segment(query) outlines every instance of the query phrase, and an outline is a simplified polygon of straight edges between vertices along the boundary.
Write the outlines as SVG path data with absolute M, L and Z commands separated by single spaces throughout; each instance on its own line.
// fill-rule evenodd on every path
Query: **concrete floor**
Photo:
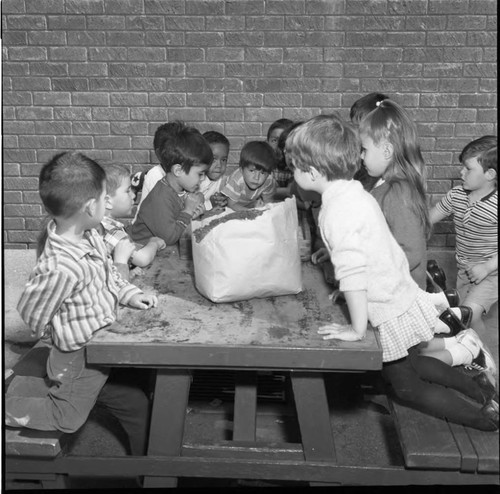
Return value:
M 373 385 L 378 380 L 372 375 L 367 376 L 352 374 L 339 379 L 333 376 L 327 380 L 327 392 L 334 390 L 336 396 L 346 397 L 331 404 L 332 429 L 334 428 L 339 458 L 343 463 L 348 464 L 402 464 L 402 457 L 394 426 L 388 412 L 385 397 L 379 394 Z M 4 370 L 12 367 L 22 354 L 34 344 L 29 331 L 16 310 L 16 304 L 35 262 L 35 252 L 31 250 L 8 250 L 3 252 L 4 346 Z M 94 410 L 85 426 L 72 439 L 71 454 L 96 456 L 103 455 L 126 455 L 126 440 L 119 426 L 99 410 Z M 194 403 L 187 418 L 186 435 L 194 440 L 210 443 L 220 440 L 230 439 L 232 430 L 231 403 L 216 400 L 208 403 Z M 295 419 L 289 412 L 285 404 L 272 403 L 263 407 L 257 423 L 257 436 L 293 442 L 297 440 L 297 427 Z M 235 487 L 300 486 L 296 484 L 207 479 L 180 479 L 179 487 Z M 135 487 L 134 481 L 125 479 L 76 479 L 67 487 L 93 489 Z M 480 336 L 492 352 L 498 367 L 498 304 L 486 317 L 487 333 Z M 447 251 L 429 253 L 429 258 L 436 259 L 447 275 L 448 288 L 453 288 L 456 273 L 453 254 Z

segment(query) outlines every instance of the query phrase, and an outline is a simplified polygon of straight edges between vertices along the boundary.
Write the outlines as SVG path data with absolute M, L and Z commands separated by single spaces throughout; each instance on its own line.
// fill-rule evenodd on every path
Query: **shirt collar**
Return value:
M 113 218 L 109 216 L 104 216 L 102 220 L 102 223 L 106 229 L 113 229 L 120 228 L 118 229 L 124 228 L 124 224 Z
M 48 237 L 47 241 L 50 242 L 52 247 L 56 250 L 60 250 L 65 252 L 75 259 L 77 261 L 81 259 L 86 255 L 95 253 L 96 247 L 96 237 L 98 234 L 95 229 L 87 230 L 84 234 L 84 241 L 78 243 L 74 243 L 69 241 L 55 232 L 56 226 L 55 221 L 51 219 L 47 227 Z

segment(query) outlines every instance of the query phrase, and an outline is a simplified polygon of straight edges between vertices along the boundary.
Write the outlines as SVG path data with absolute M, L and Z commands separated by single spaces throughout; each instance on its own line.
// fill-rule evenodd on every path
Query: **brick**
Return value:
M 115 77 L 111 78 L 89 78 L 89 89 L 92 91 L 124 91 L 128 89 L 127 78 L 122 78 Z
M 86 148 L 90 149 L 93 148 L 94 139 L 90 136 L 56 136 L 56 144 L 54 147 L 58 149 L 75 149 L 82 150 Z
M 128 108 L 93 108 L 89 111 L 91 112 L 89 118 L 94 120 L 115 121 L 127 121 L 130 117 Z
M 294 78 L 290 79 L 281 79 L 281 88 L 283 92 L 308 92 L 313 91 L 320 90 L 321 84 L 322 79 L 316 78 Z
M 468 14 L 468 2 L 463 2 L 463 0 L 429 0 L 428 11 L 431 14 Z
M 401 16 L 395 16 L 386 15 L 382 16 L 366 16 L 365 21 L 365 29 L 371 31 L 383 30 L 384 31 L 401 31 L 405 30 L 405 17 Z
M 190 63 L 186 68 L 186 75 L 189 77 L 224 77 L 224 64 L 218 63 Z
M 63 62 L 30 62 L 30 76 L 42 76 L 44 75 L 49 76 L 68 76 L 68 64 Z
M 164 16 L 165 25 L 165 29 L 168 31 L 172 30 L 191 31 L 201 31 L 205 29 L 205 21 L 204 17 L 200 16 L 184 16 L 177 15 L 173 16 Z
M 16 108 L 12 106 L 4 106 L 2 109 L 2 115 L 4 120 L 15 120 Z M 4 86 L 5 88 L 5 84 L 4 82 Z
M 144 6 L 143 1 L 131 0 L 106 0 L 104 4 L 104 12 L 114 14 L 125 14 L 129 15 L 136 14 L 144 14 Z
M 100 32 L 94 31 L 90 32 L 74 31 L 69 31 L 67 34 L 67 44 L 71 46 L 104 46 L 106 43 L 106 36 L 104 32 Z
M 469 0 L 469 11 L 468 9 L 469 14 L 496 14 L 497 10 L 497 0 Z
M 264 75 L 264 64 L 260 63 L 228 63 L 225 67 L 226 76 L 233 77 L 238 76 L 242 76 L 257 77 Z
M 301 47 L 299 48 L 285 48 L 284 53 L 283 61 L 288 63 L 300 61 L 313 62 L 323 62 L 323 48 Z
M 59 93 L 49 92 L 33 92 L 34 104 L 38 106 L 69 106 L 71 101 L 69 93 L 57 92 Z
M 462 107 L 463 105 L 459 104 L 459 95 L 457 94 L 435 93 L 437 94 L 423 94 L 420 99 L 420 107 L 456 107 L 458 106 Z
M 264 46 L 264 36 L 270 33 L 254 32 L 225 32 L 225 46 L 249 46 L 253 47 L 260 46 Z
M 327 46 L 345 46 L 345 37 L 344 33 L 322 31 L 319 32 L 306 32 L 305 42 L 307 46 L 318 46 L 322 47 Z
M 18 231 L 12 230 L 8 232 L 8 238 L 10 242 L 15 242 L 24 243 L 31 242 L 36 243 L 38 238 L 38 231 Z
M 223 106 L 224 100 L 224 94 L 220 93 L 192 93 L 187 95 L 187 105 L 195 107 L 206 107 Z
M 68 60 L 73 62 L 76 61 L 87 61 L 87 48 L 83 47 L 50 47 L 49 50 L 49 60 Z
M 285 1 L 279 0 L 267 0 L 265 4 L 265 14 L 284 14 L 288 15 L 297 14 L 305 14 L 305 0 L 289 0 Z
M 462 47 L 445 47 L 443 51 L 443 62 L 451 62 L 458 61 L 462 62 L 481 61 L 482 57 L 482 48 Z
M 382 32 L 346 32 L 346 46 L 360 46 L 362 47 L 385 46 L 387 41 L 387 34 Z
M 315 31 L 320 31 L 324 29 L 324 17 L 315 15 L 313 16 L 303 16 L 305 15 L 295 16 L 287 15 L 285 18 L 285 30 L 289 30 L 292 31 L 296 30 Z
M 324 48 L 324 62 L 334 61 L 338 61 L 361 62 L 364 60 L 364 48 L 349 48 L 345 49 L 336 47 L 337 48 Z
M 244 116 L 242 108 L 207 108 L 207 119 L 212 122 L 220 121 L 224 122 L 229 121 L 239 122 L 243 121 Z
M 338 76 L 344 75 L 346 77 L 382 77 L 383 66 L 378 63 L 345 63 L 343 69 L 343 75 L 342 72 L 342 65 L 338 64 L 340 68 L 340 72 Z
M 185 14 L 185 0 L 171 0 L 167 1 L 161 0 L 144 0 L 145 10 L 146 14 Z
M 417 122 L 418 134 L 421 137 L 429 136 L 434 137 L 449 137 L 454 135 L 454 130 L 455 126 L 451 123 L 429 123 Z
M 360 16 L 341 16 L 327 16 L 325 19 L 325 30 L 336 31 L 343 31 L 348 32 L 354 30 L 363 30 L 365 23 L 365 18 Z
M 153 146 L 153 140 L 151 136 L 132 136 L 131 143 L 131 148 L 134 149 L 139 149 L 150 150 Z
M 48 29 L 51 30 L 71 31 L 72 30 L 86 30 L 86 17 L 78 15 L 48 15 L 47 18 Z
M 22 46 L 27 45 L 28 33 L 20 31 L 13 31 L 9 32 L 3 32 L 3 42 L 4 46 L 16 46 L 14 45 Z
M 41 31 L 33 31 L 28 34 L 28 43 L 31 45 L 66 45 L 67 41 L 65 32 Z
M 386 0 L 349 0 L 346 4 L 346 14 L 361 14 L 365 15 L 374 14 L 385 14 L 387 11 L 387 4 Z
M 275 79 L 267 79 L 269 78 L 261 79 L 250 79 L 244 79 L 244 91 L 253 92 L 260 92 L 264 93 L 273 92 L 279 92 L 283 91 L 283 80 Z
M 383 62 L 387 61 L 394 62 L 402 61 L 403 52 L 402 48 L 378 48 L 365 48 L 364 51 L 365 61 L 373 62 L 378 61 Z M 395 66 L 399 67 L 405 64 L 398 64 Z M 404 69 L 401 75 L 405 74 Z M 387 68 L 388 64 L 384 67 Z
M 411 77 L 420 77 L 422 74 L 422 64 L 416 63 L 396 63 L 398 64 L 385 63 L 383 66 L 383 77 Z
M 89 47 L 88 51 L 89 61 L 111 61 L 115 62 L 127 60 L 127 48 L 117 47 L 100 47 L 96 48 L 92 47 Z
M 107 35 L 109 31 L 124 31 L 126 27 L 125 24 L 125 16 L 119 16 L 109 15 L 105 16 L 87 16 L 87 30 L 95 30 L 105 32 Z
M 53 120 L 53 108 L 49 107 L 19 107 L 16 112 L 18 120 L 31 120 L 36 122 L 38 120 Z M 44 126 L 47 122 L 43 122 Z
M 428 152 L 423 154 L 424 160 L 427 165 L 439 165 L 445 163 L 452 163 L 452 153 L 448 152 Z M 433 176 L 436 178 L 444 178 L 436 175 L 436 170 L 437 166 L 433 166 L 432 169 L 434 171 Z M 449 164 L 446 168 L 448 169 L 452 167 Z
M 6 105 L 20 106 L 27 105 L 32 105 L 32 94 L 29 92 L 3 92 L 2 97 L 3 95 L 3 104 Z
M 12 62 L 4 61 L 2 65 L 2 71 L 4 76 L 16 75 L 20 76 L 29 74 L 29 64 L 24 62 L 23 63 L 19 62 Z
M 244 60 L 250 62 L 254 61 L 271 62 L 281 62 L 287 60 L 286 56 L 286 48 L 285 51 L 285 57 L 284 55 L 283 48 L 258 48 L 246 47 L 244 53 Z
M 479 123 L 488 122 L 496 123 L 497 121 L 498 114 L 496 109 L 478 109 L 477 112 L 477 120 Z
M 207 31 L 218 31 L 216 32 L 225 31 L 243 31 L 245 28 L 245 17 L 237 15 L 233 16 L 227 16 L 221 15 L 219 16 L 208 16 L 205 18 Z
M 308 0 L 305 4 L 306 14 L 324 14 L 322 15 L 334 14 L 339 15 L 345 13 L 345 2 L 342 0 L 332 0 L 328 1 L 320 0 Z
M 244 61 L 244 48 L 207 48 L 206 53 L 206 61 L 218 61 L 222 62 L 227 61 L 227 62 L 236 61 Z
M 469 77 L 479 77 L 483 78 L 488 77 L 492 78 L 496 77 L 497 73 L 497 63 L 464 63 L 464 76 Z
M 277 47 L 304 46 L 305 42 L 305 33 L 299 32 L 264 32 L 264 42 L 260 44 L 269 47 Z
M 131 145 L 131 140 L 130 136 L 96 136 L 94 140 L 94 144 L 96 149 L 111 149 L 109 150 L 118 149 L 130 149 Z
M 173 106 L 177 106 L 181 107 L 186 106 L 186 95 L 179 93 L 156 93 L 150 94 L 149 101 L 150 106 L 163 106 L 168 107 Z
M 205 58 L 204 50 L 200 48 L 168 48 L 166 52 L 166 60 L 170 62 L 203 62 Z
M 248 16 L 246 19 L 246 31 L 267 31 L 269 30 L 274 31 L 280 31 L 284 30 L 284 16 Z
M 183 78 L 179 79 L 166 79 L 168 92 L 202 92 L 205 88 L 207 91 L 212 90 L 208 86 L 208 81 L 213 81 L 213 79 L 189 78 Z M 218 80 L 220 85 L 222 88 L 228 79 L 216 79 L 217 82 Z
M 70 63 L 66 66 L 70 76 L 74 77 L 83 76 L 97 76 L 106 77 L 108 74 L 108 66 L 106 63 L 92 62 L 85 63 Z
M 457 123 L 455 126 L 455 135 L 458 137 L 467 136 L 472 138 L 481 136 L 486 135 L 490 135 L 495 133 L 495 127 L 493 123 Z
M 450 182 L 447 180 L 431 180 L 427 182 L 427 194 L 443 193 L 443 194 L 447 192 L 451 187 L 450 186 Z
M 21 148 L 31 148 L 35 149 L 40 148 L 54 148 L 55 141 L 55 137 L 53 135 L 49 136 L 31 135 L 19 135 L 19 144 Z
M 71 77 L 72 78 L 52 78 L 52 90 L 55 91 L 89 91 L 89 83 L 88 79 Z
M 168 107 L 164 106 L 154 108 L 132 108 L 130 112 L 131 114 L 131 120 L 144 120 L 148 122 L 153 121 L 159 121 L 164 122 L 168 120 Z
M 497 102 L 497 98 L 496 94 L 461 94 L 458 99 L 458 105 L 461 107 L 496 107 Z
M 446 32 L 427 32 L 427 45 L 432 46 L 464 46 L 466 43 L 467 33 L 461 31 L 459 32 L 453 32 L 450 31 Z
M 347 91 L 352 92 L 359 91 L 360 87 L 360 80 L 355 78 L 336 78 L 334 79 L 331 78 L 327 79 L 321 79 L 321 91 L 328 92 L 342 91 Z
M 46 17 L 39 15 L 10 15 L 6 17 L 6 23 L 8 29 L 17 30 L 25 30 L 29 31 L 36 30 L 46 30 L 47 28 Z
M 108 135 L 110 132 L 110 126 L 109 122 L 92 122 L 81 121 L 73 123 L 73 134 L 78 135 Z
M 128 50 L 128 60 L 131 61 L 155 62 L 166 61 L 166 49 L 159 47 L 141 47 L 137 48 L 131 47 Z
M 5 177 L 10 176 L 19 177 L 20 175 L 20 165 L 17 163 L 3 163 L 2 168 L 4 178 Z
M 304 94 L 302 98 L 302 104 L 306 107 L 325 107 L 335 108 L 341 106 L 341 95 L 337 93 L 322 93 L 320 94 L 316 93 L 311 94 Z
M 4 218 L 3 221 L 3 227 L 4 231 L 17 230 L 24 230 L 25 226 L 25 222 L 24 218 Z
M 11 89 L 15 91 L 49 91 L 51 88 L 51 82 L 50 78 L 46 77 L 22 77 L 20 78 L 16 77 L 11 78 L 12 85 Z
M 270 63 L 265 65 L 264 74 L 265 77 L 277 77 L 281 78 L 288 77 L 301 77 L 302 73 L 302 65 L 289 63 L 285 64 L 278 64 Z
M 446 151 L 452 151 L 454 152 L 461 151 L 470 140 L 471 139 L 460 139 L 455 137 L 452 139 L 448 139 L 444 138 L 437 140 L 436 145 L 436 150 L 439 151 L 445 150 Z
M 144 93 L 130 93 L 126 94 L 118 93 L 112 93 L 110 96 L 110 102 L 111 106 L 143 106 L 147 105 L 148 95 Z
M 453 92 L 462 93 L 477 92 L 479 84 L 478 79 L 472 78 L 439 78 L 439 88 L 440 92 Z
M 480 30 L 484 30 L 486 27 L 486 23 L 487 17 L 484 15 L 481 16 L 477 15 L 470 15 L 462 16 L 454 15 L 448 17 L 447 30 L 471 30 L 475 31 Z
M 5 177 L 3 182 L 5 190 L 18 190 L 22 191 L 27 190 L 38 190 L 38 178 L 30 177 Z M 19 205 L 12 208 L 17 211 L 24 210 L 29 211 L 29 206 L 25 205 Z M 7 210 L 7 206 L 5 206 L 4 212 L 6 216 L 19 216 L 13 213 L 12 209 Z
M 259 107 L 263 105 L 263 94 L 239 93 L 227 93 L 225 100 L 226 107 L 230 106 L 242 107 L 246 106 L 253 107 Z
M 269 93 L 264 95 L 264 105 L 270 107 L 280 107 L 278 108 L 287 107 L 302 107 L 302 95 L 298 93 Z
M 419 30 L 426 31 L 444 31 L 446 28 L 447 20 L 447 16 L 437 15 L 427 15 L 423 16 L 406 16 L 406 29 L 409 31 L 415 31 Z
M 414 122 L 432 122 L 437 121 L 438 113 L 438 109 L 430 108 L 408 108 L 407 110 L 410 117 Z
M 265 3 L 264 0 L 226 0 L 225 5 L 226 14 L 233 15 L 233 14 L 246 15 L 246 16 L 251 15 L 262 14 L 266 11 L 264 7 Z
M 185 63 L 148 63 L 146 67 L 146 76 L 157 77 L 185 77 Z
M 388 32 L 386 42 L 387 46 L 423 46 L 430 43 L 426 43 L 426 34 L 430 33 L 416 32 Z
M 9 60 L 14 61 L 47 60 L 47 49 L 44 47 L 9 47 L 7 50 Z
M 29 163 L 25 164 L 21 164 L 21 175 L 24 177 L 29 177 L 27 176 L 39 178 L 40 173 L 43 165 L 42 163 L 38 164 L 38 163 L 32 164 L 34 163 Z M 23 196 L 26 200 L 26 202 L 31 203 L 39 203 L 40 199 L 37 193 L 23 191 Z
M 245 116 L 244 121 L 247 122 L 266 122 L 264 121 L 272 122 L 282 117 L 282 112 L 281 108 L 245 108 L 244 111 Z
M 145 33 L 142 32 L 112 31 L 106 33 L 107 45 L 114 46 L 143 46 L 145 43 Z
M 26 221 L 26 229 L 31 231 L 35 231 L 39 232 L 41 229 L 43 222 L 44 224 L 44 219 L 42 218 L 27 218 Z
M 462 74 L 462 64 L 458 63 L 423 63 L 423 77 L 460 77 Z
M 139 77 L 144 75 L 146 70 L 146 64 L 138 62 L 129 62 L 125 63 L 109 63 L 109 75 L 113 77 L 120 77 L 124 76 L 131 77 Z
M 149 154 L 147 151 L 123 150 L 112 150 L 112 159 L 117 162 L 131 164 L 137 163 L 142 164 L 149 163 Z
M 17 0 L 3 0 L 2 3 L 2 14 L 7 14 L 24 13 L 26 12 L 25 3 L 21 1 Z
M 4 149 L 10 148 L 14 148 L 17 149 L 19 145 L 18 142 L 18 137 L 14 135 L 5 135 L 4 133 L 3 138 L 3 145 Z
M 403 62 L 425 62 L 429 63 L 434 62 L 439 62 L 443 61 L 443 47 L 438 48 L 420 47 L 412 48 L 414 47 L 406 48 L 406 46 L 403 50 Z
M 154 91 L 166 91 L 166 80 L 163 78 L 152 78 L 128 78 L 128 90 L 135 91 L 145 91 L 149 92 Z
M 433 178 L 440 179 L 447 179 L 458 178 L 460 175 L 460 171 L 462 167 L 459 165 L 449 165 L 445 166 L 433 166 Z M 452 158 L 451 153 L 429 153 L 432 155 L 436 155 L 442 157 L 440 161 L 435 160 L 435 163 L 441 163 L 450 162 Z M 428 156 L 426 156 L 426 163 L 431 163 L 427 159 Z
M 220 47 L 224 45 L 224 34 L 220 32 L 209 33 L 207 32 L 196 32 L 192 33 L 185 33 L 185 46 L 208 47 Z
M 104 13 L 104 0 L 66 0 L 66 13 L 83 14 L 99 14 Z
M 254 121 L 249 121 L 245 122 L 231 122 L 225 124 L 225 136 L 244 136 L 261 135 L 262 129 L 261 123 L 258 123 Z M 277 118 L 281 118 L 281 115 L 275 118 L 271 117 L 270 121 L 276 120 Z
M 439 116 L 438 120 L 441 122 L 475 122 L 477 117 L 477 109 L 451 108 L 439 108 Z
M 35 122 L 35 126 L 36 134 L 41 135 L 47 134 L 50 135 L 64 135 L 71 134 L 72 125 L 70 122 L 58 121 L 54 121 L 50 122 Z
M 489 47 L 487 46 L 496 47 L 497 45 L 497 33 L 494 31 L 479 31 L 475 32 L 467 32 L 467 45 L 472 46 Z
M 301 108 L 299 109 L 284 109 L 283 118 L 287 118 L 293 121 L 304 121 L 313 117 L 318 114 L 318 108 Z
M 433 137 L 419 136 L 419 144 L 422 152 L 431 151 L 435 150 L 436 137 Z

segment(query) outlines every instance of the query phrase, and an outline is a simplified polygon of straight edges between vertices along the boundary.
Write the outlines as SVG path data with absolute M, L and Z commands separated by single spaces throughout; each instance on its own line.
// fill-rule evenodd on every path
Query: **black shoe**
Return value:
M 452 307 L 458 307 L 460 304 L 460 297 L 458 291 L 455 289 L 447 289 L 443 291 L 451 308 Z
M 428 260 L 427 265 L 427 272 L 431 279 L 433 284 L 437 285 L 440 289 L 439 291 L 446 291 L 446 276 L 443 270 L 440 268 L 435 260 Z
M 473 314 L 473 312 L 471 308 L 467 306 L 457 306 L 460 310 L 461 314 L 460 318 L 462 323 L 466 328 L 470 328 Z
M 499 429 L 499 406 L 498 402 L 491 398 L 481 409 L 481 413 L 496 427 L 495 430 Z
M 467 329 L 462 322 L 460 318 L 458 318 L 450 308 L 446 308 L 439 316 L 439 319 L 447 325 L 450 329 L 450 333 L 443 335 L 448 337 L 452 336 L 456 336 L 461 330 Z
M 481 390 L 483 394 L 483 404 L 487 404 L 490 400 L 494 400 L 497 404 L 499 400 L 498 393 L 495 387 L 488 377 L 487 372 L 481 371 L 471 378 L 473 379 Z

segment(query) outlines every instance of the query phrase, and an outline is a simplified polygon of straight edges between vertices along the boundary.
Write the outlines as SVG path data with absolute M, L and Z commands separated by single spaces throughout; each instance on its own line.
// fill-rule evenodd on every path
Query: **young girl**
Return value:
M 293 130 L 287 139 L 286 152 L 295 168 L 293 177 L 302 188 L 319 192 L 322 196 L 322 204 L 319 220 L 322 237 L 329 252 L 341 289 L 344 293 L 351 321 L 349 325 L 332 324 L 319 328 L 318 332 L 326 339 L 357 341 L 365 336 L 368 321 L 379 330 L 383 354 L 382 374 L 397 398 L 407 404 L 426 413 L 485 431 L 498 430 L 498 398 L 494 388 L 489 381 L 464 375 L 456 369 L 436 359 L 420 355 L 419 343 L 433 341 L 438 319 L 437 310 L 411 277 L 406 256 L 390 232 L 382 212 L 374 198 L 362 188 L 360 183 L 351 179 L 358 168 L 360 143 L 354 128 L 335 115 L 319 115 Z M 475 348 L 465 347 L 466 341 L 455 344 L 473 353 Z

